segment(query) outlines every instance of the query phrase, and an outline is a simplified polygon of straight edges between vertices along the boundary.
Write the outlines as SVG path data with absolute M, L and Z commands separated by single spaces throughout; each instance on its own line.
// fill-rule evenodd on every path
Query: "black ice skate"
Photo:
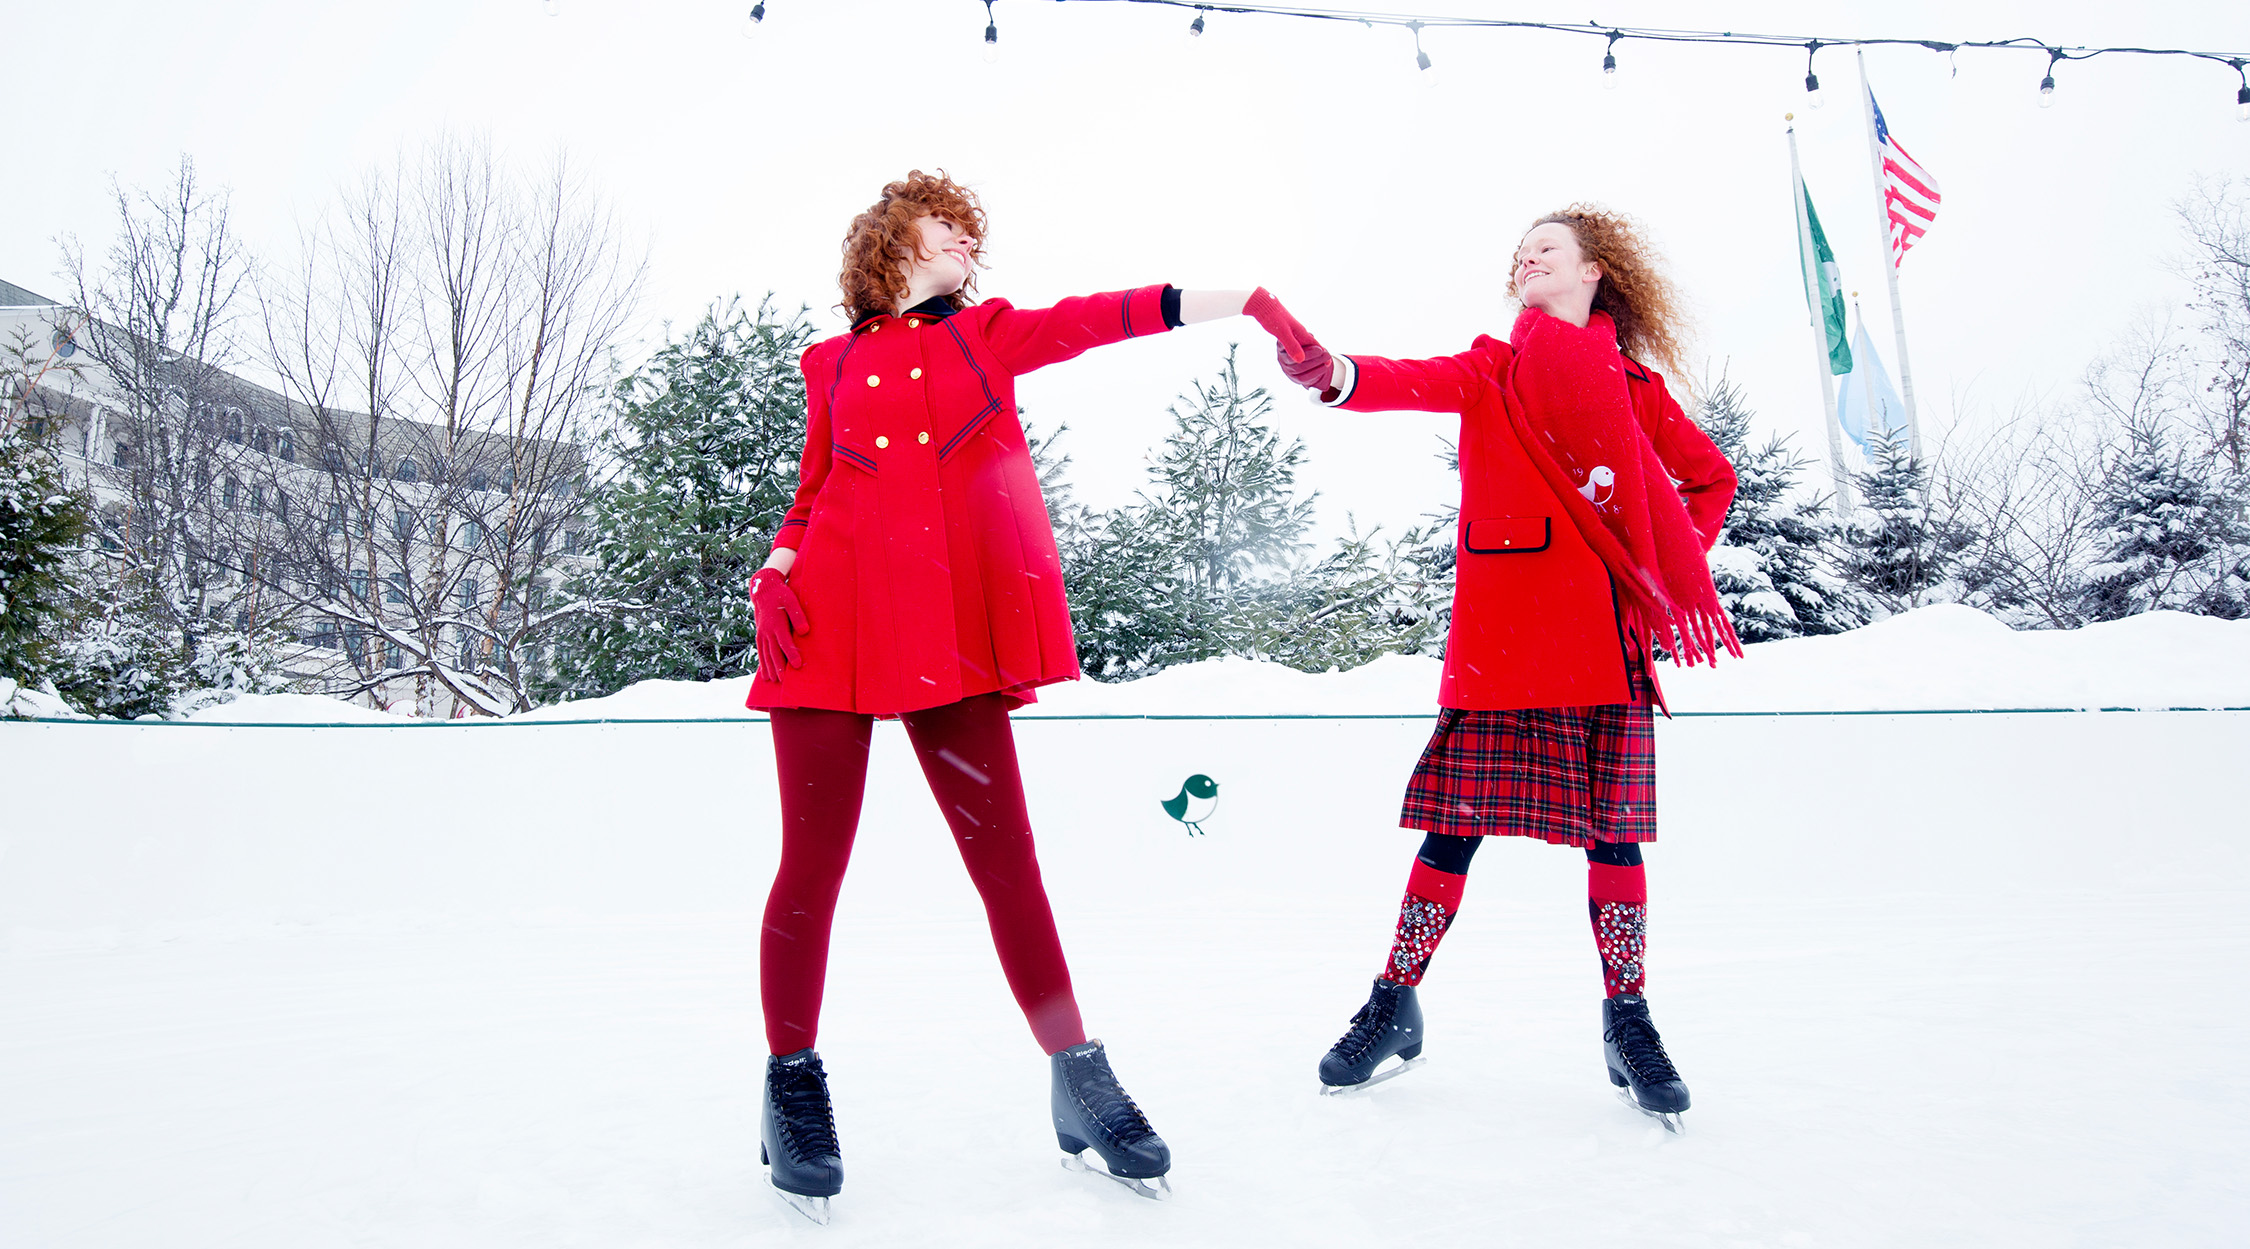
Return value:
M 1415 988 L 1378 978 L 1368 1001 L 1353 1017 L 1350 1028 L 1321 1061 L 1319 1068 L 1323 1094 L 1333 1095 L 1360 1091 L 1405 1073 L 1423 1063 L 1423 1020 Z M 1403 1061 L 1377 1075 L 1377 1066 L 1395 1055 Z
M 1645 998 L 1637 995 L 1620 995 L 1603 1001 L 1605 1057 L 1610 1081 L 1619 1088 L 1621 1098 L 1674 1133 L 1683 1132 L 1681 1115 L 1690 1105 L 1689 1090 L 1666 1055 L 1660 1037 L 1651 1020 Z
M 761 1118 L 761 1162 L 767 1165 L 769 1182 L 784 1202 L 817 1224 L 830 1222 L 829 1198 L 840 1192 L 843 1176 L 838 1139 L 823 1067 L 815 1050 L 808 1048 L 783 1056 L 768 1056 Z
M 1166 1176 L 1170 1166 L 1169 1149 L 1119 1083 L 1109 1065 L 1103 1045 L 1097 1038 L 1050 1055 L 1053 1074 L 1051 1108 L 1064 1168 L 1105 1176 L 1144 1197 L 1162 1199 L 1172 1192 Z M 1084 1156 L 1092 1148 L 1103 1167 L 1092 1167 Z

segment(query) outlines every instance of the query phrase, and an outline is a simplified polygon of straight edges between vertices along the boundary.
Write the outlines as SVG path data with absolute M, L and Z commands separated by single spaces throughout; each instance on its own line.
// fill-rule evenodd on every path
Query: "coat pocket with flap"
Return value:
M 1552 518 L 1548 516 L 1482 518 L 1469 521 L 1464 529 L 1463 550 L 1475 554 L 1505 554 L 1532 553 L 1547 550 L 1552 534 Z

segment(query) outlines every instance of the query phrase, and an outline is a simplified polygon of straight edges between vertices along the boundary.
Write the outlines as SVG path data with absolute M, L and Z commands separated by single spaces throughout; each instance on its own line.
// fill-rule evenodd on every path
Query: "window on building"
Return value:
M 385 655 L 385 669 L 392 671 L 398 671 L 405 667 L 404 651 L 396 644 L 387 642 L 384 647 Z
M 285 461 L 294 462 L 294 439 L 292 430 L 285 428 L 279 431 L 276 449 L 276 454 Z
M 462 579 L 458 587 L 458 600 L 461 612 L 471 613 L 477 610 L 480 601 L 479 584 L 477 578 L 470 577 Z
M 30 436 L 34 441 L 43 440 L 46 436 L 48 429 L 48 423 L 43 416 L 33 416 L 28 418 L 27 429 Z
M 234 615 L 234 627 L 236 632 L 246 634 L 252 631 L 254 623 L 253 615 L 249 608 L 245 607 L 237 610 Z
M 229 442 L 240 443 L 243 439 L 243 416 L 239 410 L 229 408 L 223 414 L 221 420 L 222 437 Z
M 331 442 L 323 442 L 321 449 L 322 466 L 331 471 L 341 471 L 345 465 L 345 458 L 342 448 Z
M 580 545 L 580 532 L 574 528 L 565 531 L 564 552 L 569 555 L 578 555 Z
M 364 664 L 367 656 L 367 639 L 364 631 L 358 627 L 354 626 L 346 629 L 343 634 L 344 649 L 354 664 Z
M 460 542 L 463 547 L 472 549 L 482 546 L 485 540 L 485 530 L 479 521 L 467 520 L 460 525 Z
M 411 540 L 414 532 L 414 515 L 406 508 L 399 508 L 394 511 L 393 533 L 400 542 L 407 542 Z
M 407 572 L 399 571 L 389 574 L 386 578 L 386 587 L 385 601 L 389 603 L 402 604 L 409 602 L 409 580 Z
M 489 478 L 482 469 L 471 470 L 468 479 L 468 485 L 471 490 L 481 492 L 489 490 Z
M 250 490 L 250 502 L 251 510 L 254 515 L 264 515 L 266 497 L 263 485 L 258 483 L 253 483 Z
M 238 479 L 230 475 L 224 481 L 222 485 L 222 506 L 230 511 L 237 507 L 240 485 Z
M 131 447 L 129 443 L 122 440 L 113 441 L 112 452 L 112 464 L 116 467 L 130 467 L 132 460 Z
M 52 334 L 52 341 L 56 355 L 62 358 L 67 359 L 75 355 L 78 348 L 70 332 L 57 325 Z
M 419 480 L 419 471 L 415 460 L 409 457 L 399 459 L 395 474 L 396 480 L 410 484 Z
M 342 501 L 331 501 L 329 505 L 326 531 L 332 535 L 343 534 L 345 527 L 346 506 Z
M 368 601 L 370 587 L 370 574 L 365 571 L 355 571 L 350 574 L 351 595 L 355 602 L 364 602 Z
M 275 515 L 280 521 L 287 523 L 289 516 L 289 497 L 286 491 L 277 485 L 274 494 Z

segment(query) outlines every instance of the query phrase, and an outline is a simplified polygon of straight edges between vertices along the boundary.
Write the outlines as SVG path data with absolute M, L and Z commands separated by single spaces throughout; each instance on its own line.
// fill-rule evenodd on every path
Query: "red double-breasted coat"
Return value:
M 1164 331 L 1163 285 L 1066 299 L 1047 309 L 1019 310 L 999 298 L 956 311 L 936 301 L 899 314 L 865 317 L 850 332 L 814 344 L 803 356 L 809 410 L 800 488 L 773 545 L 797 551 L 788 579 L 810 626 L 797 640 L 804 665 L 758 670 L 747 702 L 752 708 L 819 708 L 891 716 L 999 691 L 1016 707 L 1033 701 L 1036 686 L 1080 676 L 1055 539 L 1015 404 L 1014 377 L 1101 345 Z
M 1628 700 L 1626 645 L 1607 568 L 1573 524 L 1520 442 L 1501 402 L 1515 356 L 1508 342 L 1481 335 L 1466 353 L 1421 361 L 1350 356 L 1354 376 L 1332 404 L 1357 411 L 1407 410 L 1458 413 L 1462 489 L 1453 611 L 1438 702 L 1445 707 L 1488 710 L 1623 703 Z M 1636 416 L 1678 489 L 1706 550 L 1716 543 L 1735 490 L 1736 474 L 1721 452 L 1670 396 L 1661 375 L 1628 359 L 1627 390 Z

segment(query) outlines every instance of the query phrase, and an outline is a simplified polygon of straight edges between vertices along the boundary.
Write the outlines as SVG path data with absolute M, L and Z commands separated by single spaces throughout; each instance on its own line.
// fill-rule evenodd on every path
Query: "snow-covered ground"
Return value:
M 2235 1245 L 2250 1214 L 2250 1009 L 2233 981 L 2250 951 L 2250 850 L 2243 790 L 2250 712 L 1684 716 L 1659 727 L 1664 838 L 1652 851 L 1651 1002 L 1696 1097 L 1685 1137 L 1670 1137 L 1614 1101 L 1599 1064 L 1597 978 L 1576 853 L 1511 840 L 1486 849 L 1426 987 L 1430 1064 L 1359 1099 L 1318 1098 L 1312 1071 L 1378 968 L 1416 836 L 1394 827 L 1398 791 L 1426 732 L 1432 665 L 1396 660 L 1322 678 L 1223 664 L 1124 687 L 1058 689 L 1033 711 L 1052 716 L 1359 713 L 1373 720 L 1031 719 L 1017 726 L 1048 876 L 1089 1024 L 1176 1153 L 1175 1200 L 1153 1204 L 1055 1166 L 1044 1067 L 994 965 L 976 902 L 894 725 L 879 729 L 865 822 L 840 914 L 821 1049 L 832 1073 L 849 1179 L 830 1228 L 805 1225 L 760 1188 L 754 1125 L 763 1048 L 756 1004 L 757 911 L 776 846 L 768 730 L 756 722 L 322 728 L 0 723 L 0 1244 L 29 1246 L 1216 1245 L 1422 1244 L 1896 1246 Z M 2250 705 L 2250 627 L 2164 616 L 2068 634 L 2013 635 L 1952 609 L 1913 615 L 1854 635 L 1756 648 L 1750 662 L 1669 679 L 1681 710 Z M 740 690 L 641 687 L 560 719 L 739 716 Z M 1189 839 L 1156 805 L 1194 771 L 1222 784 L 1208 837 Z M 266 705 L 258 723 L 317 720 L 316 708 Z

